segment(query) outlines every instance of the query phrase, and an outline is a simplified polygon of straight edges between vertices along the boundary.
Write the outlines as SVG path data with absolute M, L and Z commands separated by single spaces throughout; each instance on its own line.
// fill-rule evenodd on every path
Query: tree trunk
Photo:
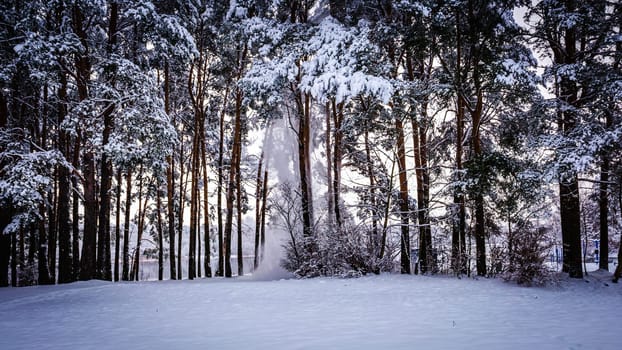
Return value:
M 266 235 L 265 237 L 266 229 L 266 214 L 267 208 L 268 186 L 268 170 L 264 170 L 263 188 L 262 201 L 263 201 L 262 205 L 261 216 L 261 231 L 260 242 L 261 248 L 260 255 L 261 253 L 260 259 L 260 263 L 265 257 L 265 243 Z
M 612 281 L 617 284 L 619 280 L 622 275 L 622 235 L 621 233 L 620 238 L 620 239 L 617 259 L 618 257 L 618 264 L 614 272 L 613 280 Z M 618 204 L 621 209 L 622 207 L 622 181 L 619 181 L 618 186 L 619 186 L 618 191 Z M 622 213 L 621 211 L 621 215 L 622 217 Z
M 47 246 L 48 248 L 47 234 L 45 224 L 45 214 L 46 212 L 44 204 L 41 204 L 39 212 L 42 220 L 39 220 L 38 235 L 38 247 L 37 251 L 38 255 L 38 284 L 41 285 L 53 284 L 53 281 L 51 281 L 49 273 L 49 267 L 47 261 Z M 4 236 L 2 233 L 3 228 L 0 223 L 0 236 Z M 0 276 L 0 286 L 2 286 L 2 276 Z M 0 247 L 0 255 L 4 254 Z M 2 263 L 0 263 L 0 269 L 2 269 Z M 6 267 L 3 271 L 7 271 Z M 8 253 L 6 256 L 8 257 Z
M 163 231 L 161 210 L 162 206 L 162 202 L 161 198 L 162 196 L 161 189 L 161 185 L 162 184 L 158 183 L 157 200 L 156 207 L 157 205 L 157 222 L 158 244 L 158 280 L 163 280 L 164 262 L 164 246 Z
M 333 180 L 333 163 L 331 134 L 332 134 L 331 120 L 332 112 L 331 106 L 331 102 L 327 102 L 325 107 L 326 121 L 326 137 L 325 146 L 326 154 L 327 176 L 327 206 L 328 204 L 327 212 L 328 226 L 332 231 L 335 221 L 335 210 Z
M 256 180 L 256 189 L 255 193 L 256 197 L 255 208 L 255 234 L 254 257 L 254 262 L 253 269 L 256 270 L 259 265 L 259 251 L 260 243 L 261 221 L 261 207 L 263 188 L 262 179 L 262 175 L 264 155 L 263 150 L 262 152 L 259 161 Z
M 239 166 L 241 153 L 241 133 L 242 93 L 239 89 L 236 94 L 235 118 L 233 144 L 231 160 L 231 165 L 229 171 L 229 179 L 227 189 L 226 204 L 227 212 L 224 231 L 224 243 L 225 277 L 231 277 L 232 275 L 230 257 L 231 259 L 231 243 L 233 212 L 233 203 L 235 199 L 237 171 L 237 167 Z
M 456 188 L 454 191 L 454 201 L 452 211 L 453 218 L 452 233 L 452 267 L 455 275 L 467 274 L 466 243 L 466 216 L 464 195 L 461 189 Z M 464 129 L 466 102 L 460 91 L 457 91 L 457 98 L 456 127 L 457 130 L 456 145 L 456 169 L 455 173 L 457 177 L 454 181 L 458 181 L 462 176 L 463 164 L 462 165 L 464 134 Z M 456 85 L 461 86 L 461 64 L 462 46 L 461 48 L 462 34 L 460 28 L 460 11 L 456 11 L 456 39 L 457 44 L 456 65 Z
M 608 188 L 609 178 L 610 162 L 608 154 L 603 154 L 601 167 L 599 189 L 599 220 L 600 236 L 599 269 L 607 271 L 609 270 L 608 256 L 609 254 L 609 219 L 608 221 L 609 211 Z M 610 115 L 607 116 L 606 125 L 607 129 L 611 128 L 612 121 Z
M 47 256 L 48 269 L 50 273 L 50 279 L 53 285 L 56 281 L 56 266 L 57 236 L 58 228 L 57 224 L 58 194 L 58 187 L 57 183 L 58 173 L 58 169 L 54 172 L 53 189 L 48 195 L 51 204 L 48 210 L 48 230 L 49 234 L 48 241 L 48 258 Z
M 80 237 L 79 220 L 80 222 L 79 213 L 80 201 L 78 189 L 78 180 L 77 176 L 71 176 L 72 190 L 72 243 L 73 259 L 72 263 L 74 280 L 78 280 L 80 271 L 80 250 L 79 241 Z M 80 164 L 80 145 L 81 139 L 79 135 L 74 141 L 72 165 L 75 169 L 79 169 Z
M 485 276 L 487 272 L 486 261 L 485 228 L 485 220 L 484 199 L 481 190 L 475 197 L 475 229 L 476 251 L 476 267 L 478 276 Z M 482 152 L 481 147 L 481 140 L 480 129 L 483 110 L 483 96 L 481 90 L 479 90 L 477 96 L 477 101 L 475 110 L 471 113 L 473 125 L 472 126 L 471 142 L 473 147 L 474 156 L 477 158 L 481 157 Z M 487 174 L 479 174 L 479 176 L 487 176 Z
M 88 151 L 84 156 L 84 175 L 85 179 L 84 190 L 85 205 L 84 206 L 84 234 L 81 258 L 80 280 L 89 280 L 95 277 L 96 261 L 96 246 L 97 212 L 97 207 L 95 191 L 95 162 L 92 151 Z M 59 270 L 59 280 L 60 278 L 60 268 Z M 59 237 L 59 245 L 60 243 L 60 235 Z
M 238 163 L 236 165 L 236 204 L 237 226 L 237 254 L 238 276 L 243 276 L 244 274 L 243 262 L 242 229 L 242 195 L 241 184 L 242 180 L 240 167 L 241 155 L 241 135 L 239 141 L 238 159 Z
M 336 222 L 338 232 L 341 232 L 342 222 L 340 207 L 340 191 L 342 159 L 342 146 L 343 132 L 342 128 L 343 118 L 343 103 L 336 104 L 334 98 L 332 102 L 334 133 L 334 140 L 333 144 L 334 148 L 333 155 L 333 170 L 334 174 L 333 179 L 333 191 L 332 191 L 334 198 L 333 202 L 335 213 L 335 224 Z
M 115 282 L 119 281 L 119 269 L 120 247 L 120 241 L 121 237 L 120 230 L 121 199 L 121 187 L 122 177 L 121 170 L 117 168 L 116 187 L 116 204 L 115 227 L 115 246 L 114 269 L 114 280 Z
M 10 243 L 11 251 L 11 286 L 13 287 L 17 287 L 18 285 L 18 272 L 17 267 L 18 263 L 17 246 L 17 235 L 15 231 L 10 234 L 11 238 L 11 245 Z
M 301 195 L 301 199 L 303 231 L 304 237 L 311 237 L 313 234 L 313 214 L 312 193 L 310 165 L 310 146 L 311 142 L 310 135 L 310 96 L 305 93 L 300 93 L 298 104 L 299 114 L 298 137 L 298 157 Z
M 560 191 L 560 213 L 563 247 L 563 272 L 568 272 L 571 278 L 583 278 L 583 271 L 581 255 L 580 202 L 577 174 L 573 170 L 570 174 L 562 174 L 559 181 Z M 577 59 L 576 51 L 577 37 L 576 27 L 570 26 L 560 37 L 560 41 L 563 36 L 563 45 L 554 47 L 554 61 L 558 64 L 575 64 Z M 574 80 L 563 75 L 559 84 L 559 93 L 557 97 L 570 106 L 576 106 L 578 98 L 578 86 Z M 559 134 L 566 135 L 571 133 L 576 127 L 576 117 L 572 110 L 559 110 Z M 566 10 L 571 12 L 576 10 L 575 1 L 565 1 Z
M 223 213 L 222 200 L 224 184 L 224 147 L 225 137 L 224 128 L 226 108 L 229 92 L 229 87 L 226 88 L 223 108 L 219 122 L 219 142 L 218 165 L 218 178 L 217 201 L 218 250 L 218 265 L 216 273 L 216 276 L 224 276 L 224 252 Z
M 179 160 L 180 158 L 180 172 L 179 195 L 179 211 L 177 216 L 178 220 L 177 225 L 178 223 L 177 232 L 178 236 L 177 243 L 177 256 L 178 260 L 177 265 L 177 279 L 181 280 L 183 276 L 182 263 L 182 244 L 183 226 L 183 222 L 185 203 L 186 186 L 187 174 L 185 179 L 184 177 L 184 152 L 183 141 L 180 144 Z
M 96 192 L 95 158 L 92 150 L 86 149 L 84 156 L 84 216 L 83 243 L 81 256 L 80 277 L 81 280 L 88 280 L 95 277 L 96 265 L 97 217 L 98 216 Z M 76 85 L 79 101 L 83 101 L 88 98 L 88 83 L 91 72 L 89 58 L 89 45 L 86 31 L 83 26 L 85 19 L 78 4 L 73 4 L 73 29 L 84 48 L 83 52 L 75 58 L 76 74 Z M 62 244 L 59 235 L 59 245 Z
M 5 287 L 9 286 L 9 267 L 11 255 L 11 235 L 2 233 L 6 227 L 12 220 L 13 215 L 10 207 L 0 207 L 5 215 L 0 215 L 0 287 Z
M 132 198 L 131 200 L 132 186 L 132 169 L 128 167 L 126 177 L 126 194 L 124 215 L 123 252 L 122 281 L 130 281 L 129 270 L 130 261 L 129 250 L 130 224 L 131 210 L 131 206 Z
M 111 266 L 110 241 L 110 218 L 111 200 L 110 191 L 112 180 L 112 164 L 108 156 L 107 152 L 103 151 L 101 157 L 99 215 L 99 220 L 97 250 L 97 277 L 104 280 L 112 280 Z M 117 36 L 118 3 L 112 2 L 110 5 L 110 13 L 108 33 L 108 44 L 107 51 L 109 55 L 112 55 Z M 112 131 L 114 120 L 113 116 L 114 104 L 110 103 L 103 112 L 103 120 L 102 145 L 105 146 L 109 143 L 110 135 Z M 114 85 L 114 77 L 112 77 L 112 85 Z
M 420 270 L 422 274 L 429 272 L 433 272 L 435 268 L 435 261 L 433 258 L 431 232 L 429 218 L 429 176 L 427 166 L 427 140 L 425 127 L 419 123 L 416 118 L 411 119 L 413 132 L 415 168 L 417 187 L 417 202 L 418 208 L 417 213 L 419 233 L 419 252 Z M 425 111 L 422 118 L 426 118 Z M 425 105 L 423 110 L 426 110 Z
M 201 149 L 202 155 L 203 177 L 203 191 L 204 213 L 204 263 L 205 277 L 210 278 L 212 277 L 211 262 L 210 229 L 209 206 L 209 197 L 208 186 L 209 182 L 207 168 L 207 162 L 205 133 L 203 130 L 202 136 Z
M 59 258 L 58 263 L 58 283 L 68 283 L 73 281 L 74 277 L 72 269 L 71 244 L 70 203 L 70 176 L 69 169 L 64 166 L 59 166 L 57 170 L 58 172 L 58 197 L 57 201 L 58 235 Z M 59 102 L 59 111 L 58 122 L 59 126 L 64 120 L 66 115 L 67 91 L 67 82 L 65 74 L 61 73 L 61 85 L 58 92 Z M 69 158 L 69 147 L 68 136 L 65 131 L 59 130 L 58 147 L 65 158 Z
M 578 181 L 576 175 L 566 179 L 562 179 L 559 184 L 560 192 L 560 211 L 562 235 L 563 247 L 563 271 L 569 273 L 570 278 L 582 278 L 583 274 L 581 252 L 581 230 Z
M 411 274 L 410 251 L 409 216 L 409 203 L 408 186 L 406 164 L 406 159 L 404 135 L 402 120 L 396 119 L 397 143 L 397 150 L 399 177 L 399 185 L 400 191 L 399 195 L 400 201 L 399 205 L 401 221 L 401 231 L 400 248 L 401 274 Z
M 167 171 L 167 203 L 169 248 L 170 279 L 174 280 L 177 279 L 175 251 L 175 229 L 174 192 L 175 185 L 174 182 L 174 172 L 175 166 L 174 159 L 174 155 L 172 155 L 167 157 L 167 162 L 168 166 Z M 165 61 L 164 82 L 164 105 L 166 114 L 170 116 L 170 71 L 168 61 Z M 175 119 L 171 122 L 175 125 Z
M 198 186 L 199 168 L 198 164 L 199 160 L 199 139 L 199 116 L 195 112 L 194 125 L 194 132 L 192 149 L 191 154 L 191 183 L 190 218 L 188 256 L 188 279 L 193 280 L 196 276 L 196 263 L 195 259 L 196 251 L 196 243 L 198 220 L 197 216 L 198 210 L 197 206 L 198 204 Z
M 141 250 L 142 238 L 144 231 L 144 225 L 145 217 L 147 209 L 147 199 L 143 200 L 143 195 L 144 179 L 145 175 L 143 170 L 143 166 L 141 163 L 139 170 L 138 206 L 137 240 L 136 243 L 132 269 L 130 273 L 130 280 L 140 281 L 140 262 Z

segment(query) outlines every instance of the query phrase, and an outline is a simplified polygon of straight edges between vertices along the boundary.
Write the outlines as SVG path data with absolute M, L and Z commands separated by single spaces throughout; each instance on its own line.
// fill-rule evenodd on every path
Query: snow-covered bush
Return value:
M 310 237 L 300 237 L 295 240 L 290 240 L 285 247 L 286 255 L 282 263 L 283 267 L 300 278 L 327 276 L 344 277 L 359 277 L 371 273 L 379 273 L 383 271 L 390 271 L 393 267 L 391 259 L 392 254 L 388 253 L 381 259 L 375 250 L 369 248 L 369 234 L 358 227 L 345 227 L 339 232 L 329 230 L 321 231 Z
M 503 274 L 503 278 L 507 281 L 513 281 L 517 283 L 530 286 L 535 285 L 543 285 L 548 284 L 553 281 L 553 274 L 551 270 L 545 263 L 551 244 L 546 238 L 545 233 L 541 230 L 525 230 L 525 231 L 513 233 L 510 240 L 511 244 L 508 251 L 508 265 L 506 270 Z

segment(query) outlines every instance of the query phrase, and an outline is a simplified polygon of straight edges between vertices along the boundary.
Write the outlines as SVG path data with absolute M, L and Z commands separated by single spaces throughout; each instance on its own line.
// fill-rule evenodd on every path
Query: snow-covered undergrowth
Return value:
M 620 349 L 619 313 L 622 308 L 622 285 L 605 285 L 594 275 L 587 284 L 584 280 L 562 280 L 559 286 L 546 288 L 525 288 L 495 280 L 478 280 L 435 277 L 382 275 L 351 279 L 319 279 L 258 281 L 249 276 L 231 280 L 221 279 L 132 283 L 82 282 L 67 285 L 0 289 L 0 349 L 343 349 Z

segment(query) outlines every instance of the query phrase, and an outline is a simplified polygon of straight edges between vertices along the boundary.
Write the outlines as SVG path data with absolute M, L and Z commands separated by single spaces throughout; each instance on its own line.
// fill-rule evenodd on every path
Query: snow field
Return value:
M 126 283 L 80 282 L 69 285 L 0 289 L 0 349 L 339 349 L 619 349 L 620 328 L 615 326 L 622 306 L 622 285 L 606 285 L 592 277 L 591 282 L 563 280 L 559 287 L 525 288 L 495 280 L 480 280 L 413 276 L 383 275 L 352 279 L 327 279 L 256 281 L 251 278 Z

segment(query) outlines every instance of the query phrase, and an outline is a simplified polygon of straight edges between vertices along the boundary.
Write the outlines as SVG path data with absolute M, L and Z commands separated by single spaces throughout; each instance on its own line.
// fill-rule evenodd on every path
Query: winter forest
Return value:
M 325 276 L 353 277 L 388 272 L 407 274 L 498 277 L 526 285 L 546 283 L 557 272 L 573 278 L 584 278 L 586 261 L 613 272 L 608 263 L 619 261 L 622 220 L 622 2 L 615 0 L 444 0 L 273 0 L 187 1 L 35 0 L 0 3 L 0 286 L 28 286 L 91 280 L 187 279 L 241 276 L 272 260 L 299 278 Z M 155 275 L 142 273 L 152 261 Z M 613 279 L 622 272 L 618 264 Z

